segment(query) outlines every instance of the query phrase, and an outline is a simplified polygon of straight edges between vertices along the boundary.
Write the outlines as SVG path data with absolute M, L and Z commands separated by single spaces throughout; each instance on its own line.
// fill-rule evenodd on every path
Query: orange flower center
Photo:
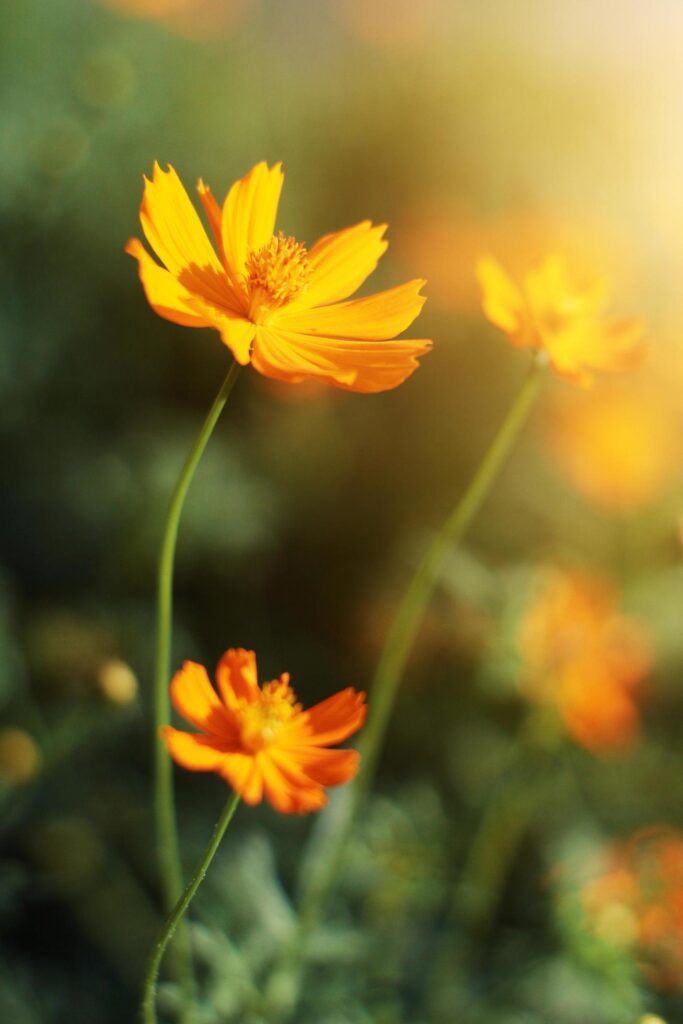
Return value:
M 279 680 L 265 684 L 260 692 L 260 699 L 252 703 L 243 701 L 239 710 L 241 740 L 245 748 L 253 752 L 257 752 L 268 747 L 276 740 L 284 725 L 303 709 L 297 702 L 295 695 L 286 678 Z
M 262 323 L 267 319 L 268 312 L 289 303 L 307 287 L 310 277 L 310 267 L 306 247 L 293 237 L 287 237 L 281 232 L 258 251 L 252 252 L 247 256 L 245 281 L 249 297 L 249 315 L 253 322 Z

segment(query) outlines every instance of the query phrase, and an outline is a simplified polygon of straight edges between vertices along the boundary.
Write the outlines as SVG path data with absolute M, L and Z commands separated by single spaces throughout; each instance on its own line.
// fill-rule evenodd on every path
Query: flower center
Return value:
M 266 748 L 274 742 L 284 726 L 291 718 L 302 710 L 301 705 L 297 703 L 295 695 L 289 684 L 288 676 L 282 676 L 279 680 L 265 684 L 260 692 L 260 699 L 252 703 L 241 702 L 239 717 L 242 744 L 250 751 L 257 752 Z
M 249 296 L 249 316 L 255 323 L 264 322 L 269 310 L 276 309 L 290 302 L 307 287 L 310 277 L 310 269 L 306 247 L 293 237 L 287 237 L 281 232 L 258 251 L 252 252 L 247 256 L 245 282 Z

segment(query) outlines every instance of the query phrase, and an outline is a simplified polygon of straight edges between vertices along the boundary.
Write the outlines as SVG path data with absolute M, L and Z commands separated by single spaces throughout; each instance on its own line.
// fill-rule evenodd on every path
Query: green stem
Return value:
M 233 793 L 228 800 L 222 813 L 214 829 L 211 839 L 188 884 L 167 918 L 150 956 L 146 969 L 140 1013 L 141 1024 L 156 1024 L 155 999 L 157 977 L 164 952 L 177 927 L 205 876 L 209 866 L 218 848 L 240 800 L 239 794 Z
M 164 529 L 158 569 L 157 612 L 157 631 L 154 686 L 155 754 L 155 775 L 154 780 L 156 841 L 164 910 L 167 914 L 175 904 L 182 890 L 183 880 L 178 838 L 173 788 L 172 763 L 159 734 L 160 726 L 167 724 L 170 718 L 169 684 L 170 680 L 174 558 L 180 517 L 188 490 L 198 464 L 235 383 L 241 367 L 233 362 L 182 469 L 171 499 Z M 192 964 L 188 945 L 184 941 L 181 945 L 178 969 L 187 998 L 191 997 L 193 986 Z
M 311 874 L 300 906 L 305 930 L 313 924 L 336 876 L 346 840 L 363 799 L 371 784 L 401 677 L 428 604 L 438 580 L 443 563 L 450 549 L 462 539 L 487 495 L 532 409 L 540 388 L 544 362 L 536 357 L 522 386 L 466 490 L 425 553 L 406 591 L 385 644 L 370 690 L 369 711 L 359 747 L 361 755 L 361 768 L 342 807 L 332 824 L 315 870 Z

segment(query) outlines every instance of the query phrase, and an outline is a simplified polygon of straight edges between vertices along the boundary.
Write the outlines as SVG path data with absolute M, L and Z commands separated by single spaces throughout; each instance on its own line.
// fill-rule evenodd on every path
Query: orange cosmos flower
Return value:
M 563 257 L 555 253 L 527 272 L 521 286 L 517 286 L 498 263 L 490 258 L 481 259 L 477 266 L 477 275 L 482 291 L 482 303 L 485 314 L 490 321 L 506 333 L 515 346 L 544 352 L 557 373 L 583 386 L 591 385 L 594 371 L 620 371 L 632 367 L 641 358 L 643 327 L 641 321 L 634 319 L 606 319 L 602 316 L 606 298 L 604 282 L 598 279 L 580 285 L 572 277 Z
M 300 813 L 321 809 L 326 803 L 325 787 L 345 783 L 356 774 L 360 756 L 353 750 L 327 748 L 345 740 L 362 726 L 366 714 L 365 695 L 348 688 L 305 711 L 297 701 L 286 673 L 259 689 L 254 651 L 230 649 L 224 654 L 216 670 L 217 694 L 203 666 L 187 661 L 171 681 L 171 697 L 176 710 L 201 732 L 197 734 L 180 731 L 168 726 L 162 728 L 162 736 L 169 752 L 176 762 L 189 770 L 218 772 L 248 804 L 258 804 L 264 796 L 276 810 L 285 813 Z
M 199 193 L 215 239 L 214 249 L 173 167 L 164 171 L 155 163 L 152 181 L 146 179 L 140 214 L 144 234 L 164 267 L 153 260 L 137 238 L 129 241 L 125 249 L 138 260 L 140 277 L 150 305 L 163 317 L 186 326 L 215 328 L 240 364 L 250 363 L 263 375 L 292 383 L 313 379 L 358 392 L 379 392 L 399 386 L 418 366 L 417 357 L 430 350 L 430 340 L 391 340 L 413 322 L 426 300 L 418 293 L 425 282 L 420 279 L 355 301 L 346 301 L 372 272 L 388 244 L 383 238 L 386 225 L 373 226 L 369 220 L 322 238 L 308 251 L 301 242 L 274 231 L 283 176 L 280 163 L 269 169 L 263 161 L 232 186 L 221 209 L 208 187 L 199 181 Z
M 183 36 L 200 38 L 228 31 L 244 18 L 252 5 L 253 0 L 100 0 L 104 5 L 128 16 L 156 21 Z
M 683 836 L 668 827 L 654 826 L 639 831 L 628 841 L 611 844 L 605 851 L 605 864 L 582 889 L 582 903 L 589 926 L 606 940 L 629 947 L 647 978 L 656 987 L 667 990 L 683 990 Z
M 636 699 L 637 689 L 649 671 L 651 662 L 650 647 L 644 630 L 639 622 L 620 613 L 614 589 L 605 580 L 583 573 L 557 570 L 548 574 L 521 621 L 519 643 L 523 660 L 522 687 L 533 700 L 555 705 L 569 735 L 589 750 L 599 752 L 623 749 L 636 739 L 639 728 L 639 713 Z

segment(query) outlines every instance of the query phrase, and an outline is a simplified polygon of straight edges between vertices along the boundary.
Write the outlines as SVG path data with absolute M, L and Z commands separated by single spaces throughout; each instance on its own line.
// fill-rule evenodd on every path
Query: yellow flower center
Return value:
M 274 742 L 285 724 L 303 709 L 296 701 L 296 697 L 285 676 L 279 680 L 265 684 L 260 692 L 260 699 L 254 703 L 240 702 L 239 714 L 242 745 L 252 752 L 263 750 Z
M 281 232 L 258 251 L 252 252 L 247 256 L 245 282 L 249 297 L 249 315 L 252 322 L 261 323 L 266 322 L 269 311 L 279 308 L 293 300 L 307 287 L 310 277 L 310 268 L 306 247 L 291 236 L 287 237 Z

